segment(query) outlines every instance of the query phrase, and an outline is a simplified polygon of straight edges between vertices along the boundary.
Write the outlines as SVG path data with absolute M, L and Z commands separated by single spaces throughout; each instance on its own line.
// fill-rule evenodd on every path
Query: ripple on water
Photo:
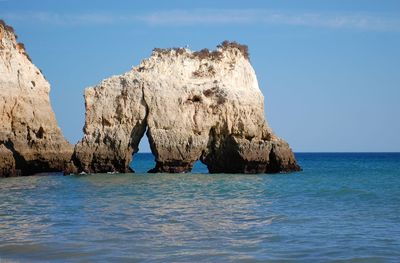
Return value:
M 0 179 L 0 262 L 7 260 L 36 262 L 95 261 L 218 262 L 234 261 L 239 262 L 267 261 L 272 262 L 335 262 L 396 262 L 400 255 L 400 196 L 397 189 L 400 184 L 399 156 L 381 163 L 381 159 L 353 157 L 342 158 L 320 155 L 312 157 L 306 155 L 298 157 L 304 169 L 302 173 L 273 175 L 135 174 L 77 176 L 38 176 Z

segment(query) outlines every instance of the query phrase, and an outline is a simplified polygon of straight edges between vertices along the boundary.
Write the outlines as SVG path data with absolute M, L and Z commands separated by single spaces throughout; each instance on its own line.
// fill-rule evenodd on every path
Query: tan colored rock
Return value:
M 73 159 L 80 171 L 91 172 L 106 172 L 110 171 L 129 172 L 129 164 L 132 158 L 132 153 L 137 152 L 139 142 L 145 131 L 146 127 L 146 121 L 147 107 L 144 101 L 143 90 L 143 84 L 138 81 L 139 75 L 134 72 L 130 72 L 120 76 L 113 77 L 103 81 L 95 88 L 88 88 L 85 92 L 86 119 L 85 123 L 83 140 L 75 146 L 75 153 Z M 67 172 L 76 172 L 74 167 Z
M 16 176 L 20 174 L 16 171 L 14 156 L 12 151 L 5 147 L 5 145 L 0 145 L 0 177 L 7 177 Z
M 0 166 L 3 176 L 7 176 L 7 171 L 9 166 L 8 161 L 11 152 L 14 159 L 14 168 L 9 171 L 10 175 L 15 174 L 27 175 L 39 172 L 62 171 L 69 160 L 73 150 L 72 146 L 65 140 L 58 125 L 49 100 L 50 85 L 36 66 L 32 63 L 25 50 L 23 44 L 17 42 L 13 29 L 0 20 L 0 145 L 1 149 Z
M 264 117 L 264 98 L 258 86 L 256 75 L 248 59 L 247 47 L 236 43 L 224 42 L 214 51 L 203 50 L 196 53 L 186 49 L 155 49 L 150 57 L 127 73 L 104 80 L 97 86 L 85 90 L 86 116 L 84 137 L 76 146 L 73 160 L 76 168 L 68 170 L 74 172 L 129 172 L 129 165 L 133 153 L 137 151 L 138 144 L 146 129 L 152 151 L 156 160 L 156 166 L 152 172 L 185 172 L 190 171 L 195 161 L 199 159 L 205 163 L 211 172 L 248 173 L 280 172 L 295 171 L 300 169 L 288 144 L 273 134 Z

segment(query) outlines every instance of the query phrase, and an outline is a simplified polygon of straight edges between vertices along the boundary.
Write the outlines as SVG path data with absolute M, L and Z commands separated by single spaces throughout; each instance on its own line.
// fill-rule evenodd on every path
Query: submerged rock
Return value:
M 0 176 L 27 175 L 40 172 L 61 171 L 65 169 L 67 163 L 70 159 L 74 148 L 65 140 L 57 124 L 49 99 L 50 85 L 36 66 L 31 61 L 22 43 L 17 43 L 13 28 L 0 21 L 0 144 Z
M 76 145 L 73 157 L 74 165 L 65 172 L 128 172 L 133 153 L 138 152 L 138 145 L 146 130 L 152 152 L 155 156 L 156 166 L 150 172 L 190 172 L 195 161 L 199 159 L 206 164 L 211 173 L 270 173 L 296 171 L 300 169 L 288 144 L 273 134 L 264 117 L 264 99 L 258 85 L 256 75 L 249 61 L 247 47 L 236 43 L 224 42 L 214 51 L 203 50 L 196 52 L 181 48 L 169 49 L 155 49 L 150 57 L 127 73 L 106 79 L 96 86 L 87 88 L 85 92 L 86 119 L 83 139 Z

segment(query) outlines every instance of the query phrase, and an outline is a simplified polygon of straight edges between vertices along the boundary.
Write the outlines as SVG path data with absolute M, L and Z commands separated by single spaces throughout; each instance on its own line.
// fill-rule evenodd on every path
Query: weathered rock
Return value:
M 76 145 L 73 160 L 75 165 L 66 172 L 123 172 L 130 171 L 129 165 L 133 153 L 137 152 L 139 142 L 147 128 L 147 133 L 152 151 L 156 160 L 156 166 L 150 172 L 189 172 L 195 161 L 199 159 L 204 162 L 212 173 L 255 173 L 296 171 L 300 169 L 288 144 L 273 134 L 264 117 L 264 98 L 258 86 L 257 78 L 248 58 L 247 47 L 236 43 L 223 42 L 216 51 L 203 50 L 196 53 L 182 48 L 168 49 L 155 49 L 150 57 L 127 73 L 104 80 L 100 84 L 85 90 L 86 118 L 83 139 Z
M 0 20 L 0 156 L 0 176 L 25 175 L 41 172 L 62 171 L 72 155 L 73 148 L 64 138 L 57 124 L 49 99 L 50 86 L 40 71 L 31 61 L 26 52 L 23 44 L 17 42 L 13 29 Z
M 73 160 L 79 170 L 72 167 L 66 172 L 86 171 L 84 172 L 110 172 L 114 171 L 123 172 L 130 172 L 129 164 L 132 158 L 132 153 L 137 151 L 139 142 L 145 131 L 146 127 L 146 121 L 147 107 L 144 101 L 143 90 L 143 84 L 138 80 L 139 76 L 135 76 L 135 72 L 129 72 L 129 73 L 102 81 L 96 88 L 86 88 L 85 95 L 86 119 L 85 123 L 83 140 L 76 145 Z
M 15 168 L 15 162 L 13 154 L 10 150 L 3 145 L 0 145 L 0 177 L 8 177 L 15 176 L 19 175 L 18 171 Z

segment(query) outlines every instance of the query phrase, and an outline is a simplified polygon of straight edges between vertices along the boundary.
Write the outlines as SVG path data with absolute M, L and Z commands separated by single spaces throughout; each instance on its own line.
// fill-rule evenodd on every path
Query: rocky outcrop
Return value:
M 14 156 L 13 157 L 13 152 L 4 145 L 0 144 L 0 177 L 11 176 L 16 176 L 21 174 L 16 170 Z
M 60 171 L 64 170 L 73 153 L 73 148 L 64 138 L 57 124 L 49 99 L 50 86 L 40 71 L 31 61 L 22 43 L 17 43 L 13 28 L 0 21 L 0 176 L 27 175 L 40 172 Z
M 264 117 L 264 98 L 259 88 L 255 73 L 249 61 L 247 47 L 236 43 L 224 42 L 214 51 L 203 50 L 196 52 L 181 48 L 167 49 L 155 49 L 150 57 L 142 61 L 140 65 L 125 74 L 106 79 L 96 86 L 87 88 L 85 94 L 86 118 L 83 139 L 76 145 L 73 158 L 74 164 L 66 172 L 130 172 L 129 164 L 132 158 L 132 154 L 138 151 L 138 144 L 146 131 L 156 162 L 153 172 L 189 172 L 195 161 L 199 159 L 208 166 L 210 173 L 268 173 L 296 171 L 300 169 L 288 144 L 276 136 L 269 127 Z

